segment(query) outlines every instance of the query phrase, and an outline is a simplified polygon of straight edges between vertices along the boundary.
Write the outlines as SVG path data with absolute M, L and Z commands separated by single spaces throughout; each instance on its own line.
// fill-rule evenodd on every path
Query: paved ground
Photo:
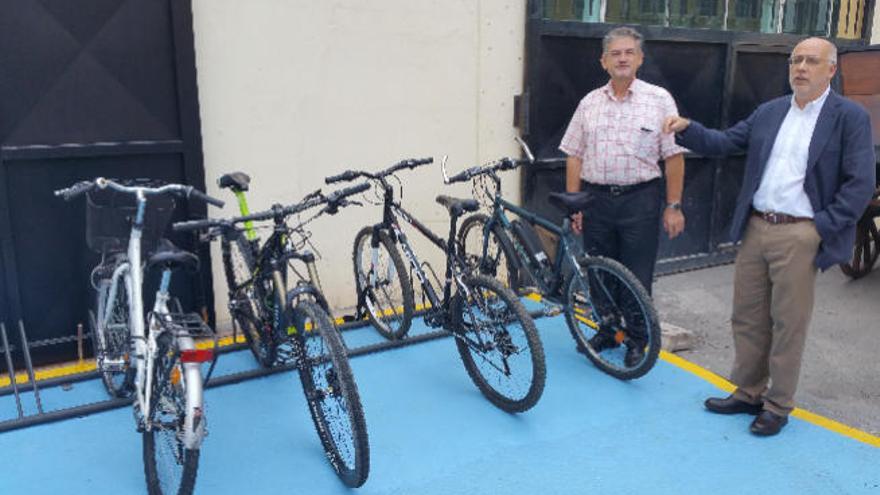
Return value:
M 796 398 L 798 406 L 876 435 L 880 434 L 880 336 L 880 273 L 876 271 L 859 280 L 850 280 L 836 267 L 818 276 L 816 304 L 804 359 L 800 385 Z M 693 331 L 697 336 L 697 345 L 693 350 L 681 352 L 681 356 L 728 378 L 733 359 L 732 342 L 729 324 L 732 296 L 733 264 L 675 275 L 660 277 L 655 284 L 655 301 L 662 320 Z
M 344 488 L 328 466 L 308 415 L 299 383 L 291 372 L 208 390 L 206 399 L 210 434 L 203 447 L 196 493 L 216 495 L 249 493 L 278 494 L 443 495 L 485 493 L 514 495 L 607 493 L 616 494 L 665 494 L 706 493 L 732 495 L 755 492 L 804 495 L 875 494 L 880 490 L 880 450 L 795 417 L 779 437 L 759 438 L 746 432 L 751 416 L 718 416 L 703 411 L 699 401 L 717 388 L 664 359 L 643 379 L 623 383 L 600 372 L 576 351 L 561 316 L 537 321 L 547 357 L 547 387 L 536 407 L 520 415 L 505 414 L 485 400 L 468 378 L 450 338 L 352 359 L 368 425 L 372 468 L 366 485 L 355 491 Z M 134 430 L 131 409 L 123 409 L 0 434 L 0 465 L 13 467 L 0 476 L 0 494 L 51 494 L 92 495 L 145 493 L 140 440 Z M 95 380 L 45 394 L 50 410 L 67 400 L 100 396 L 100 385 Z M 246 350 L 221 357 L 219 374 L 254 366 Z M 376 341 L 375 331 L 366 328 L 344 334 L 349 346 Z M 10 406 L 8 398 L 1 398 L 0 409 Z M 427 330 L 417 321 L 414 333 Z

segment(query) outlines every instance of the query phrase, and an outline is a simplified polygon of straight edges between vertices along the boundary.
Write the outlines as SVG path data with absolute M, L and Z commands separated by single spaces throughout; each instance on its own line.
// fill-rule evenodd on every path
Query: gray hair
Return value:
M 643 35 L 633 28 L 625 26 L 610 30 L 604 37 L 602 41 L 603 53 L 607 52 L 609 44 L 615 39 L 625 37 L 629 37 L 636 41 L 639 49 L 642 51 Z

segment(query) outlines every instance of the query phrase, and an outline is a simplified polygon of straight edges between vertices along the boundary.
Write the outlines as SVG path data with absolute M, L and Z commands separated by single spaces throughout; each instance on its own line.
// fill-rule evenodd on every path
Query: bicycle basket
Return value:
M 86 242 L 90 249 L 98 253 L 108 253 L 123 252 L 127 250 L 130 234 L 136 211 L 136 197 L 132 194 L 121 193 L 110 189 L 89 191 L 86 201 Z M 147 199 L 142 238 L 142 255 L 154 251 L 171 218 L 175 204 L 174 198 L 166 194 L 149 196 Z M 138 179 L 125 181 L 115 181 L 128 186 L 158 187 L 163 184 L 153 180 Z

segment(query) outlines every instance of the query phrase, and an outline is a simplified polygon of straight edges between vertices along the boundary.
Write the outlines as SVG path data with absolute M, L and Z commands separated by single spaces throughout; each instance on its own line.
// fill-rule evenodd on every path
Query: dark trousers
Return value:
M 635 275 L 650 294 L 659 242 L 659 226 L 661 210 L 661 181 L 656 179 L 630 189 L 618 190 L 614 188 L 582 182 L 582 190 L 590 191 L 594 198 L 584 212 L 583 224 L 584 248 L 589 254 L 607 257 L 619 261 Z

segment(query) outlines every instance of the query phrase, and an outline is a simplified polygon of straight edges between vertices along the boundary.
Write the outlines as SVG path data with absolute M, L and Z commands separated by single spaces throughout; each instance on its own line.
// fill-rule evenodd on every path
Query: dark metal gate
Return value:
M 147 177 L 191 184 L 204 189 L 204 179 L 194 57 L 191 4 L 189 0 L 0 0 L 0 217 L 0 275 L 0 318 L 14 329 L 17 320 L 24 320 L 30 341 L 61 340 L 76 334 L 77 323 L 87 324 L 87 310 L 90 304 L 89 273 L 97 258 L 84 243 L 84 205 L 81 201 L 69 204 L 53 197 L 52 191 L 84 178 L 99 176 L 122 178 Z M 186 307 L 213 308 L 210 280 L 179 279 L 174 290 Z M 34 349 L 35 362 L 43 362 L 73 355 L 76 346 L 72 343 Z M 190 212 L 184 204 L 175 218 L 204 213 L 203 205 Z M 186 248 L 193 248 L 189 239 L 174 239 Z
M 714 128 L 725 128 L 748 116 L 761 102 L 789 92 L 786 59 L 792 47 L 803 37 L 794 35 L 639 26 L 645 38 L 645 62 L 638 74 L 641 79 L 668 89 L 677 102 L 680 114 Z M 550 164 L 527 171 L 523 178 L 523 199 L 527 207 L 557 218 L 561 214 L 548 205 L 545 198 L 549 192 L 564 190 L 565 178 L 563 155 L 557 148 L 568 123 L 580 99 L 590 91 L 606 83 L 609 77 L 599 64 L 602 36 L 615 25 L 544 19 L 544 1 L 530 0 L 528 10 L 526 61 L 526 91 L 522 98 L 518 115 L 520 129 L 541 158 L 559 158 Z M 687 224 L 686 231 L 672 242 L 662 233 L 657 270 L 659 274 L 712 265 L 732 259 L 733 252 L 728 233 L 744 165 L 743 156 L 717 160 L 688 153 L 683 201 Z M 841 47 L 864 45 L 860 40 Z

